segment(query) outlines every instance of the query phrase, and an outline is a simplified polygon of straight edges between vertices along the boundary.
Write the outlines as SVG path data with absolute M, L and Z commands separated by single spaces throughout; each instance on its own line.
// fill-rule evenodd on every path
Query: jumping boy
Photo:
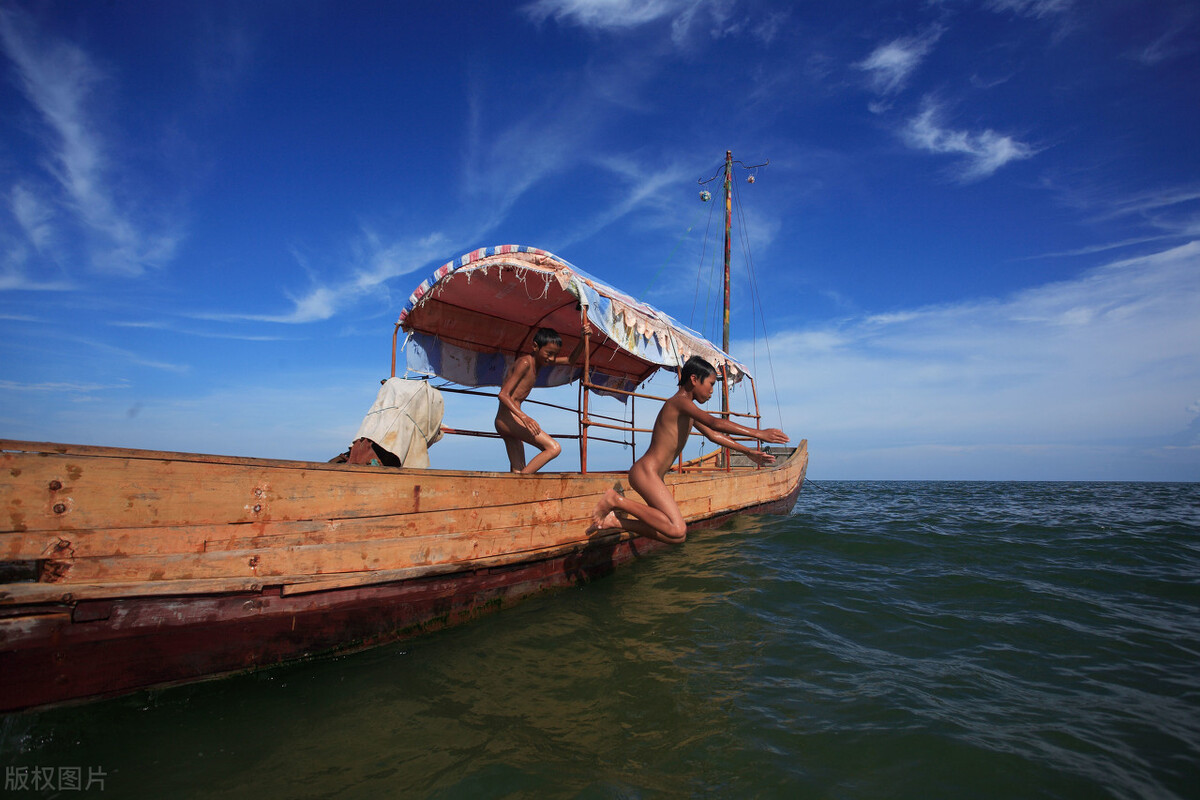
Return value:
M 608 490 L 592 512 L 593 524 L 589 530 L 612 529 L 618 528 L 672 544 L 682 543 L 686 538 L 686 522 L 663 478 L 683 449 L 693 425 L 713 443 L 744 453 L 758 464 L 770 464 L 775 456 L 745 446 L 721 434 L 739 434 L 772 443 L 786 443 L 789 437 L 779 429 L 751 429 L 723 418 L 711 416 L 696 405 L 709 401 L 714 391 L 717 370 L 700 356 L 691 356 L 682 368 L 678 392 L 666 401 L 654 423 L 650 445 L 646 453 L 633 464 L 628 475 L 629 484 L 649 505 L 627 499 L 613 488 Z M 617 510 L 634 518 L 617 517 Z
M 499 406 L 494 425 L 504 442 L 513 472 L 532 474 L 561 453 L 561 445 L 542 429 L 534 419 L 522 411 L 521 404 L 528 396 L 534 385 L 539 369 L 549 365 L 572 365 L 580 356 L 591 332 L 590 324 L 585 321 L 582 338 L 569 357 L 558 356 L 562 346 L 561 336 L 551 328 L 539 328 L 533 336 L 532 352 L 519 356 L 506 374 L 498 396 Z M 524 443 L 539 447 L 541 451 L 526 465 Z

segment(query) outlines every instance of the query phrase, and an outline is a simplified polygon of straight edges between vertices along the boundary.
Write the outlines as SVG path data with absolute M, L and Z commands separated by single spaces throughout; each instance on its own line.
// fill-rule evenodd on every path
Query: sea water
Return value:
M 0 766 L 6 775 L 3 797 L 302 798 L 757 798 L 1200 798 L 1200 484 L 809 482 L 790 517 L 743 517 L 585 586 L 543 595 L 463 627 L 349 656 L 317 660 L 249 675 L 0 719 Z

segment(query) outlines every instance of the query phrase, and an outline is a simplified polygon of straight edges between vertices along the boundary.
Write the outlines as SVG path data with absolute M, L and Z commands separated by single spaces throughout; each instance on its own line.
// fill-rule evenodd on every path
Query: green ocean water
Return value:
M 586 586 L 537 597 L 467 626 L 358 654 L 86 705 L 0 718 L 0 765 L 7 781 L 0 797 L 295 798 L 755 798 L 1200 798 L 1200 484 L 822 482 L 807 484 L 791 517 L 744 517 Z M 75 775 L 80 790 L 63 787 Z

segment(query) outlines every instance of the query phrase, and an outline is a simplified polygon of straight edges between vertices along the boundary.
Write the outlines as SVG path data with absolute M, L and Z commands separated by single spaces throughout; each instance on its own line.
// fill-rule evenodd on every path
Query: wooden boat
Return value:
M 606 488 L 625 481 L 623 472 L 587 471 L 587 442 L 621 426 L 589 412 L 589 397 L 602 392 L 635 400 L 643 378 L 697 351 L 719 364 L 729 381 L 749 375 L 741 364 L 668 317 L 603 285 L 546 251 L 509 246 L 476 251 L 442 267 L 412 295 L 393 334 L 393 376 L 399 331 L 454 380 L 484 385 L 534 325 L 558 326 L 568 346 L 586 316 L 599 331 L 587 352 L 580 380 L 580 471 L 536 474 L 307 462 L 0 440 L 0 497 L 6 513 L 0 528 L 0 711 L 20 710 L 239 672 L 318 654 L 354 650 L 463 622 L 534 593 L 587 581 L 665 545 L 617 531 L 588 532 L 591 510 Z M 795 503 L 807 466 L 806 442 L 795 448 L 777 448 L 778 462 L 767 469 L 717 453 L 676 466 L 666 479 L 693 531 L 741 514 L 787 513 Z M 546 373 L 548 384 L 573 377 Z

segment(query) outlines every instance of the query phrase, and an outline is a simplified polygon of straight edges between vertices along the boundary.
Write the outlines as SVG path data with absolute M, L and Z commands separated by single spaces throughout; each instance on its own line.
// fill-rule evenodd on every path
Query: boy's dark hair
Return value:
M 558 344 L 561 348 L 562 342 L 561 336 L 553 329 L 544 327 L 538 329 L 535 333 L 532 341 L 534 348 L 540 348 L 550 343 Z
M 693 355 L 685 363 L 680 374 L 679 387 L 687 387 L 689 384 L 689 378 L 694 375 L 699 381 L 703 381 L 710 375 L 717 375 L 717 371 L 708 361 L 701 357 Z

